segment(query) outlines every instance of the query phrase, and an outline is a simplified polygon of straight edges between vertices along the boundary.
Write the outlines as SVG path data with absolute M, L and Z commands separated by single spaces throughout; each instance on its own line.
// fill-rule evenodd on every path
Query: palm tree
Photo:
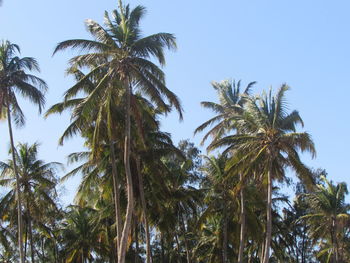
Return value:
M 303 124 L 301 117 L 297 111 L 287 112 L 285 100 L 285 92 L 290 88 L 286 85 L 282 85 L 274 97 L 271 91 L 255 98 L 250 97 L 246 97 L 245 110 L 242 114 L 235 116 L 235 125 L 240 132 L 234 135 L 230 135 L 216 140 L 211 143 L 208 148 L 212 150 L 222 147 L 226 147 L 225 152 L 232 152 L 239 156 L 236 160 L 236 164 L 242 165 L 252 171 L 256 171 L 265 178 L 267 186 L 267 218 L 265 248 L 263 263 L 269 263 L 272 227 L 272 213 L 271 215 L 273 181 L 277 180 L 281 181 L 285 180 L 285 168 L 289 167 L 295 170 L 300 178 L 306 182 L 312 179 L 312 174 L 304 165 L 301 161 L 299 156 L 298 151 L 307 151 L 311 153 L 314 158 L 315 150 L 313 142 L 309 134 L 304 132 L 300 133 L 296 131 L 296 124 Z
M 115 10 L 113 13 L 113 21 L 106 11 L 105 18 L 106 29 L 97 23 L 91 20 L 87 20 L 86 24 L 89 31 L 96 40 L 87 40 L 77 39 L 65 41 L 58 44 L 54 52 L 68 48 L 80 48 L 83 50 L 91 51 L 86 54 L 77 56 L 71 59 L 71 69 L 87 66 L 93 66 L 91 71 L 74 86 L 77 87 L 83 85 L 86 80 L 92 77 L 98 77 L 99 83 L 87 99 L 83 112 L 88 112 L 91 108 L 95 107 L 95 102 L 98 101 L 96 95 L 108 86 L 115 87 L 115 82 L 118 81 L 118 86 L 123 88 L 125 92 L 125 114 L 124 166 L 126 174 L 128 206 L 122 236 L 117 238 L 120 240 L 118 254 L 119 262 L 123 263 L 125 259 L 127 240 L 130 230 L 133 211 L 133 196 L 132 179 L 130 167 L 130 155 L 131 99 L 134 88 L 138 88 L 156 104 L 160 111 L 167 113 L 174 107 L 179 111 L 181 117 L 182 110 L 178 99 L 175 94 L 168 90 L 165 84 L 164 74 L 159 67 L 149 60 L 150 56 L 156 58 L 162 66 L 165 62 L 164 49 L 166 47 L 172 49 L 176 47 L 175 38 L 172 34 L 160 33 L 144 37 L 141 36 L 139 24 L 140 20 L 145 14 L 145 8 L 139 5 L 131 11 L 129 5 L 123 6 L 121 0 L 119 0 L 119 11 Z M 102 77 L 100 74 L 102 69 L 106 69 L 105 73 Z M 168 98 L 169 104 L 165 103 L 163 97 Z
M 206 223 L 201 226 L 200 236 L 198 238 L 198 243 L 194 250 L 195 253 L 200 262 L 209 262 L 207 263 L 223 262 L 222 260 L 223 242 L 222 238 L 223 234 L 222 223 L 222 218 L 213 216 L 212 216 L 207 219 Z
M 217 158 L 204 156 L 206 163 L 203 168 L 204 173 L 206 176 L 204 182 L 205 185 L 204 188 L 208 188 L 207 195 L 205 200 L 207 205 L 207 207 L 203 213 L 199 221 L 203 221 L 207 217 L 218 211 L 222 216 L 222 260 L 219 260 L 224 263 L 228 261 L 228 235 L 229 213 L 233 206 L 231 200 L 229 200 L 229 193 L 230 187 L 232 190 L 232 185 L 229 186 L 229 182 L 227 177 L 227 173 L 225 173 L 225 167 L 227 159 L 223 156 L 218 156 Z
M 81 263 L 93 262 L 95 254 L 100 252 L 103 249 L 100 242 L 98 242 L 101 231 L 104 231 L 99 224 L 95 225 L 95 219 L 98 215 L 96 210 L 86 207 L 70 206 L 66 215 L 61 232 L 62 232 L 63 244 L 63 250 L 65 262 L 70 263 L 76 262 Z
M 348 193 L 346 184 L 342 183 L 334 184 L 326 179 L 327 178 L 321 175 L 321 184 L 318 184 L 314 192 L 301 195 L 305 197 L 309 207 L 308 212 L 305 216 L 301 217 L 303 219 L 310 225 L 310 234 L 313 240 L 317 241 L 321 239 L 330 241 L 329 245 L 325 247 L 320 251 L 319 256 L 327 253 L 329 259 L 332 258 L 331 262 L 345 262 L 343 249 L 341 243 L 343 243 L 345 237 L 343 233 L 344 228 L 350 221 L 350 205 L 345 203 L 345 195 Z
M 59 163 L 54 162 L 46 163 L 43 161 L 37 159 L 38 149 L 38 144 L 29 145 L 27 144 L 19 144 L 15 150 L 15 156 L 17 165 L 17 171 L 19 176 L 20 188 L 20 192 L 24 202 L 25 214 L 31 249 L 31 262 L 35 262 L 33 236 L 33 221 L 38 224 L 44 224 L 42 219 L 44 216 L 42 211 L 48 211 L 53 209 L 57 209 L 55 201 L 56 195 L 56 191 L 55 189 L 57 181 L 55 174 L 62 165 Z M 0 185 L 13 188 L 4 198 L 5 200 L 15 201 L 16 185 L 16 179 L 13 160 L 8 160 L 8 163 L 0 162 Z M 5 208 L 10 209 L 17 205 L 8 203 Z
M 117 238 L 116 242 L 117 248 L 121 237 L 121 227 L 122 221 L 120 203 L 120 192 L 119 187 L 120 183 L 118 179 L 116 163 L 117 163 L 116 154 L 117 136 L 115 135 L 123 131 L 117 130 L 117 125 L 122 119 L 116 117 L 122 115 L 120 107 L 117 106 L 120 101 L 119 95 L 120 91 L 112 85 L 108 85 L 103 92 L 95 95 L 96 99 L 98 96 L 98 107 L 84 113 L 85 105 L 89 103 L 88 97 L 99 83 L 99 78 L 86 79 L 81 85 L 74 86 L 66 91 L 65 95 L 64 102 L 58 103 L 54 105 L 47 111 L 46 116 L 55 113 L 61 114 L 64 110 L 72 110 L 72 122 L 59 139 L 59 143 L 63 144 L 64 140 L 79 132 L 81 135 L 89 140 L 89 144 L 92 150 L 90 154 L 90 162 L 96 164 L 101 159 L 101 155 L 105 149 L 105 144 L 108 144 L 108 148 L 113 180 L 115 213 L 116 220 Z M 78 83 L 87 76 L 83 72 L 78 69 L 71 69 L 70 74 L 74 76 Z M 80 98 L 74 97 L 80 92 L 87 96 Z M 101 74 L 106 73 L 103 70 Z
M 28 99 L 33 103 L 38 106 L 40 112 L 45 103 L 45 99 L 43 93 L 46 91 L 47 87 L 46 83 L 41 79 L 27 72 L 28 71 L 35 71 L 39 72 L 39 66 L 37 62 L 34 58 L 28 57 L 21 58 L 15 55 L 20 52 L 19 46 L 8 41 L 2 41 L 0 45 L 0 117 L 7 117 L 12 153 L 13 166 L 17 187 L 16 186 L 18 217 L 18 240 L 21 263 L 24 263 L 23 244 L 23 231 L 21 211 L 22 204 L 19 186 L 19 178 L 17 169 L 11 117 L 13 116 L 16 124 L 20 126 L 25 123 L 24 115 L 19 105 L 16 97 L 16 93 L 20 93 L 24 98 Z
M 217 115 L 205 122 L 196 129 L 195 133 L 200 132 L 212 125 L 215 126 L 209 130 L 203 138 L 202 145 L 209 136 L 212 136 L 214 140 L 219 138 L 230 132 L 234 131 L 239 132 L 234 124 L 236 116 L 243 113 L 244 109 L 243 108 L 245 102 L 245 98 L 249 95 L 252 88 L 256 82 L 250 82 L 241 94 L 241 81 L 237 82 L 226 80 L 219 83 L 214 81 L 212 85 L 217 92 L 219 97 L 219 103 L 209 102 L 201 102 L 201 105 L 206 108 L 210 109 L 216 113 Z M 239 263 L 243 263 L 243 256 L 245 240 L 245 203 L 243 182 L 244 180 L 242 173 L 239 173 L 241 183 L 240 188 L 241 206 L 241 216 L 240 220 L 241 224 L 240 243 L 238 258 Z M 226 256 L 224 256 L 224 262 L 226 263 Z

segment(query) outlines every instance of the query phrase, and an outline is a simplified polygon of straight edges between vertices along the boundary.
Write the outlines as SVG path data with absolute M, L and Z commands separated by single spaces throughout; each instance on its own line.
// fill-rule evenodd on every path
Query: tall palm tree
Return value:
M 231 132 L 235 132 L 239 133 L 238 127 L 234 125 L 236 116 L 243 113 L 244 109 L 245 98 L 249 95 L 252 88 L 256 82 L 250 82 L 241 94 L 241 81 L 238 82 L 226 80 L 221 82 L 213 82 L 212 85 L 217 91 L 219 98 L 219 103 L 209 102 L 201 102 L 201 105 L 206 108 L 210 109 L 216 113 L 217 115 L 205 122 L 196 129 L 195 133 L 201 132 L 212 125 L 214 125 L 206 134 L 203 138 L 202 145 L 211 135 L 214 141 L 215 140 Z M 240 183 L 241 211 L 241 216 L 240 220 L 241 224 L 240 243 L 238 258 L 238 263 L 243 263 L 243 256 L 245 240 L 245 202 L 242 171 L 239 173 L 241 184 Z M 224 262 L 227 262 L 227 257 L 224 256 Z
M 16 124 L 19 125 L 23 125 L 25 121 L 23 112 L 19 105 L 16 97 L 16 93 L 21 94 L 24 98 L 28 99 L 33 103 L 38 106 L 40 113 L 45 102 L 44 93 L 47 89 L 46 83 L 41 79 L 36 76 L 29 73 L 26 71 L 40 71 L 38 63 L 34 58 L 28 57 L 19 58 L 15 53 L 20 53 L 20 49 L 18 45 L 10 43 L 9 41 L 2 41 L 0 45 L 0 117 L 7 117 L 12 152 L 12 156 L 14 171 L 16 178 L 17 207 L 18 211 L 18 235 L 19 251 L 21 263 L 24 263 L 23 244 L 22 214 L 21 210 L 22 204 L 19 186 L 19 179 L 17 169 L 11 117 L 13 116 Z
M 33 223 L 42 224 L 46 224 L 42 219 L 44 216 L 43 211 L 48 211 L 53 209 L 57 209 L 55 201 L 56 197 L 56 189 L 55 189 L 57 181 L 55 174 L 62 165 L 59 163 L 53 162 L 47 163 L 37 158 L 38 151 L 38 144 L 32 144 L 34 145 L 23 144 L 19 144 L 15 150 L 16 162 L 18 166 L 17 169 L 20 180 L 20 192 L 24 203 L 26 220 L 28 224 L 27 226 L 31 250 L 31 262 L 35 262 L 33 236 Z M 0 185 L 12 188 L 8 194 L 4 198 L 4 200 L 15 201 L 16 185 L 16 177 L 14 171 L 14 164 L 12 160 L 7 161 L 9 162 L 0 162 Z M 8 210 L 17 205 L 9 203 L 4 208 Z M 11 211 L 6 212 L 11 213 Z
M 119 160 L 123 159 L 119 154 L 123 146 L 120 138 L 113 133 L 122 133 L 116 124 L 124 122 L 121 118 L 123 111 L 118 104 L 118 89 L 110 89 L 102 97 L 98 106 L 98 112 L 92 111 L 88 117 L 83 116 L 79 113 L 85 102 L 83 98 L 68 99 L 64 102 L 54 105 L 48 110 L 47 114 L 60 113 L 64 110 L 73 108 L 72 116 L 76 116 L 72 123 L 66 130 L 59 141 L 61 142 L 78 131 L 87 139 L 86 144 L 90 146 L 92 151 L 88 153 L 77 153 L 70 156 L 70 160 L 77 161 L 83 157 L 89 159 L 87 163 L 75 169 L 64 177 L 65 178 L 75 175 L 77 171 L 82 171 L 84 175 L 84 181 L 97 175 L 96 170 L 104 174 L 105 160 L 105 156 L 110 157 L 110 163 L 111 169 L 106 169 L 107 173 L 112 171 L 116 215 L 117 229 L 120 229 L 119 224 L 121 221 L 119 194 L 120 176 L 117 180 L 117 162 L 120 170 Z M 144 218 L 147 244 L 147 257 L 149 262 L 151 259 L 150 240 L 149 235 L 145 201 L 144 195 L 142 173 L 140 168 L 141 160 L 139 155 L 143 154 L 142 160 L 151 153 L 143 153 L 146 147 L 153 147 L 157 145 L 154 139 L 158 140 L 165 139 L 163 135 L 157 131 L 159 128 L 159 123 L 157 119 L 158 113 L 152 104 L 144 98 L 138 92 L 132 95 L 133 104 L 132 106 L 133 112 L 137 112 L 135 118 L 137 121 L 137 127 L 133 124 L 134 133 L 139 134 L 140 138 L 134 141 L 132 147 L 134 163 L 136 163 L 137 177 L 132 179 L 139 182 L 139 190 Z M 80 197 L 92 193 L 83 189 L 87 187 L 81 187 L 78 193 Z M 90 81 L 84 88 L 83 92 L 86 93 L 95 86 Z M 174 149 L 171 140 L 166 137 L 167 144 L 162 144 L 169 146 L 169 140 L 172 147 L 167 147 Z M 84 75 L 79 71 L 74 73 L 77 77 Z M 87 184 L 82 182 L 81 186 Z M 83 190 L 87 194 L 82 194 Z M 151 162 L 156 161 L 153 158 Z M 164 150 L 160 153 L 164 154 Z
M 97 99 L 96 95 L 110 85 L 114 86 L 116 81 L 119 81 L 119 86 L 123 88 L 125 95 L 125 114 L 124 165 L 126 176 L 128 206 L 122 234 L 120 241 L 118 253 L 119 262 L 124 263 L 127 246 L 127 240 L 131 227 L 131 222 L 133 211 L 133 205 L 134 199 L 133 194 L 132 179 L 130 167 L 130 155 L 131 99 L 134 88 L 138 88 L 158 106 L 159 110 L 165 113 L 169 112 L 173 106 L 179 111 L 181 117 L 182 110 L 178 98 L 166 87 L 165 82 L 164 74 L 159 67 L 148 59 L 152 57 L 158 60 L 161 65 L 165 64 L 164 48 L 168 48 L 172 49 L 176 47 L 175 38 L 172 34 L 164 33 L 160 33 L 144 37 L 141 36 L 141 32 L 139 24 L 140 20 L 145 14 L 145 7 L 139 6 L 131 10 L 129 5 L 123 6 L 121 0 L 119 0 L 119 11 L 114 10 L 112 20 L 106 11 L 105 16 L 105 22 L 106 28 L 91 20 L 86 20 L 87 28 L 96 40 L 89 40 L 77 39 L 65 41 L 58 44 L 54 52 L 68 48 L 78 48 L 89 51 L 86 54 L 77 56 L 71 59 L 71 68 L 76 68 L 94 65 L 93 69 L 74 86 L 77 87 L 81 86 L 88 78 L 97 76 L 100 81 L 88 98 L 86 102 L 84 112 L 88 112 L 91 108 L 95 107 L 95 103 Z M 100 74 L 102 69 L 106 69 L 105 73 L 102 77 Z M 164 101 L 164 97 L 169 100 L 169 105 Z
M 301 217 L 310 225 L 310 234 L 312 239 L 316 241 L 322 239 L 327 240 L 330 244 L 320 251 L 319 256 L 327 254 L 332 263 L 339 262 L 344 262 L 344 252 L 341 248 L 345 237 L 343 234 L 344 227 L 350 223 L 350 205 L 345 203 L 345 196 L 348 192 L 346 184 L 342 183 L 334 184 L 326 179 L 327 178 L 321 175 L 321 184 L 318 184 L 314 192 L 303 195 L 308 203 L 309 207 L 307 215 Z
M 282 85 L 275 96 L 273 96 L 271 90 L 268 94 L 264 93 L 256 98 L 246 97 L 245 110 L 242 114 L 236 116 L 235 124 L 240 133 L 233 135 L 229 135 L 214 141 L 208 146 L 210 150 L 225 147 L 225 152 L 232 151 L 240 157 L 236 159 L 236 164 L 242 164 L 250 170 L 255 171 L 264 176 L 267 187 L 267 218 L 265 248 L 263 263 L 269 263 L 271 241 L 272 225 L 272 198 L 273 180 L 283 181 L 286 177 L 284 168 L 289 167 L 295 170 L 300 178 L 306 182 L 311 183 L 312 175 L 305 165 L 301 162 L 298 151 L 309 151 L 314 158 L 316 153 L 313 141 L 308 133 L 304 132 L 296 132 L 296 124 L 303 124 L 301 117 L 297 111 L 287 112 L 285 93 L 289 88 L 287 85 Z
M 120 127 L 118 131 L 116 123 L 120 123 L 122 114 L 118 103 L 120 103 L 120 90 L 114 86 L 109 84 L 101 93 L 95 94 L 95 98 L 98 98 L 97 103 L 98 106 L 88 112 L 84 112 L 85 106 L 90 103 L 88 98 L 95 88 L 99 83 L 99 78 L 95 78 L 87 79 L 81 84 L 78 87 L 74 86 L 67 90 L 65 94 L 64 101 L 54 105 L 47 111 L 46 116 L 55 113 L 61 114 L 64 110 L 72 110 L 72 121 L 59 140 L 59 144 L 63 144 L 64 140 L 79 132 L 85 138 L 89 140 L 88 144 L 92 150 L 90 158 L 95 164 L 101 159 L 101 155 L 105 149 L 105 144 L 109 145 L 109 155 L 113 180 L 115 213 L 116 221 L 117 238 L 116 240 L 117 248 L 120 241 L 121 235 L 121 227 L 122 221 L 120 203 L 120 182 L 118 179 L 116 163 L 117 163 L 116 150 L 117 141 L 118 137 L 115 135 L 122 132 Z M 78 83 L 87 76 L 80 70 L 75 68 L 70 70 L 69 74 L 73 75 Z M 76 97 L 77 93 L 82 93 L 87 97 Z M 103 75 L 106 70 L 102 70 L 100 74 Z

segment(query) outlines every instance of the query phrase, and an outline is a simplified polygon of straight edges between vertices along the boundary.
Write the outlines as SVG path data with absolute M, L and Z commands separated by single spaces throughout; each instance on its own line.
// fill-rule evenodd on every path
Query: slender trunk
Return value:
M 264 259 L 263 263 L 268 263 L 269 261 L 270 253 L 270 249 L 272 233 L 272 184 L 271 171 L 268 171 L 268 191 L 267 210 L 267 218 L 266 235 L 265 248 Z
M 264 261 L 264 256 L 265 248 L 265 244 L 263 240 L 262 244 L 260 258 L 260 262 L 263 263 Z
M 223 263 L 227 263 L 227 257 L 228 239 L 228 221 L 227 208 L 226 203 L 227 205 L 226 198 L 226 193 L 223 195 L 225 195 L 224 200 L 225 200 L 223 210 L 223 217 L 224 222 L 223 227 L 223 248 L 222 253 L 223 259 Z
M 240 222 L 241 226 L 240 231 L 240 241 L 238 259 L 238 263 L 243 263 L 243 256 L 245 244 L 245 237 L 246 213 L 245 208 L 244 189 L 242 185 L 242 187 L 240 193 L 241 211 Z M 240 173 L 240 180 L 243 185 L 243 178 L 243 177 Z
M 26 262 L 27 253 L 27 249 L 28 237 L 28 224 L 26 221 L 25 228 L 24 240 L 25 238 L 24 243 L 24 256 Z
M 141 201 L 142 210 L 144 225 L 145 225 L 146 239 L 146 263 L 152 263 L 151 247 L 150 240 L 150 234 L 148 221 L 147 214 L 147 210 L 145 196 L 144 189 L 143 176 L 141 172 L 140 158 L 138 156 L 137 161 L 137 169 L 139 184 L 139 189 Z
M 134 203 L 133 188 L 132 178 L 130 166 L 130 145 L 131 127 L 130 118 L 131 112 L 130 102 L 131 94 L 132 90 L 130 85 L 127 85 L 126 98 L 126 128 L 125 132 L 124 153 L 124 163 L 126 176 L 127 190 L 127 202 L 126 217 L 123 230 L 118 252 L 118 263 L 125 263 L 125 258 L 127 249 L 127 245 L 128 237 L 130 233 L 132 216 L 133 216 Z
M 16 179 L 16 188 L 17 202 L 18 224 L 18 238 L 19 248 L 20 262 L 23 263 L 25 262 L 23 250 L 23 231 L 22 210 L 22 203 L 20 189 L 20 182 L 18 173 L 17 168 L 15 154 L 15 149 L 13 136 L 11 120 L 10 104 L 8 99 L 7 102 L 7 112 L 8 126 L 10 138 L 11 147 L 12 155 L 13 167 Z
M 118 182 L 117 174 L 116 159 L 113 144 L 111 139 L 110 137 L 111 142 L 110 142 L 111 162 L 112 169 L 113 185 L 114 200 L 115 208 L 116 232 L 117 231 L 116 247 L 119 248 L 120 240 L 121 242 L 122 224 L 121 212 L 120 203 L 120 192 Z
M 35 263 L 34 254 L 34 249 L 33 238 L 32 223 L 30 210 L 28 205 L 30 204 L 27 203 L 28 214 L 28 218 L 29 234 L 30 245 L 31 253 L 31 263 Z

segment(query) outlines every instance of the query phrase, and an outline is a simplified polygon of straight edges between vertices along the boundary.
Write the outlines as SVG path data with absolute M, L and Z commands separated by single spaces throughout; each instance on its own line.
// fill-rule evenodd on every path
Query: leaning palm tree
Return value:
M 314 158 L 316 153 L 313 141 L 308 133 L 304 132 L 296 132 L 296 124 L 304 125 L 298 111 L 287 112 L 285 93 L 289 88 L 287 85 L 282 85 L 275 96 L 273 96 L 271 90 L 268 94 L 264 93 L 260 96 L 254 98 L 250 97 L 246 97 L 245 109 L 243 113 L 235 117 L 235 125 L 240 132 L 234 135 L 230 135 L 216 140 L 211 143 L 208 148 L 212 150 L 217 148 L 226 147 L 224 152 L 231 152 L 241 158 L 235 158 L 236 162 L 230 164 L 245 167 L 245 171 L 255 172 L 263 177 L 267 185 L 267 218 L 265 248 L 263 263 L 269 263 L 271 241 L 272 225 L 272 198 L 273 180 L 283 181 L 286 177 L 284 168 L 289 167 L 295 170 L 300 179 L 308 184 L 312 183 L 312 175 L 308 168 L 300 161 L 299 152 L 309 151 Z
M 309 205 L 309 209 L 308 214 L 302 217 L 310 226 L 310 235 L 312 239 L 316 241 L 321 240 L 326 240 L 325 248 L 321 245 L 321 250 L 318 255 L 320 256 L 328 254 L 327 258 L 333 262 L 345 262 L 344 257 L 344 246 L 341 244 L 344 243 L 345 237 L 343 233 L 344 228 L 350 223 L 350 205 L 345 203 L 345 196 L 348 192 L 347 187 L 345 183 L 339 183 L 335 185 L 323 176 L 321 176 L 321 184 L 317 185 L 316 190 L 311 193 L 301 195 L 305 197 Z
M 28 99 L 33 103 L 38 106 L 40 113 L 45 102 L 44 93 L 47 88 L 46 82 L 34 75 L 28 73 L 27 71 L 35 71 L 40 72 L 38 62 L 34 58 L 28 57 L 19 58 L 16 54 L 20 52 L 19 46 L 11 43 L 8 41 L 2 41 L 0 45 L 0 118 L 4 118 L 7 117 L 12 153 L 13 165 L 17 183 L 16 191 L 17 195 L 18 223 L 18 235 L 19 251 L 21 263 L 24 263 L 22 223 L 21 209 L 22 205 L 19 184 L 19 180 L 16 163 L 14 143 L 11 118 L 14 117 L 15 123 L 20 126 L 24 124 L 25 121 L 23 112 L 17 101 L 16 94 L 17 93 L 21 94 L 24 98 Z
M 24 214 L 26 218 L 27 226 L 27 230 L 29 237 L 31 252 L 31 262 L 35 262 L 35 253 L 33 239 L 33 223 L 44 225 L 46 223 L 42 220 L 45 216 L 42 211 L 58 210 L 57 209 L 55 201 L 57 195 L 55 187 L 57 182 L 56 173 L 63 166 L 59 163 L 53 162 L 47 163 L 37 158 L 38 152 L 38 144 L 36 143 L 32 145 L 24 144 L 19 144 L 15 152 L 18 174 L 20 178 L 20 187 L 23 204 L 25 210 Z M 16 186 L 16 177 L 14 171 L 14 164 L 12 160 L 8 160 L 7 162 L 0 162 L 0 185 L 8 187 L 11 189 L 5 196 L 3 200 L 10 202 L 2 203 L 4 212 L 11 213 L 12 207 L 16 207 L 16 204 L 10 203 L 15 201 Z
M 100 97 L 100 93 L 109 88 L 122 88 L 124 92 L 125 120 L 124 149 L 124 167 L 126 176 L 128 205 L 122 234 L 117 239 L 119 240 L 118 261 L 124 263 L 127 246 L 127 240 L 130 232 L 134 201 L 130 163 L 131 98 L 135 87 L 151 99 L 161 112 L 166 113 L 173 107 L 177 108 L 182 118 L 182 110 L 177 96 L 166 87 L 164 74 L 160 68 L 149 59 L 154 57 L 163 66 L 165 62 L 164 48 L 174 49 L 176 47 L 175 38 L 172 34 L 162 33 L 142 37 L 139 23 L 145 12 L 145 7 L 139 6 L 131 10 L 129 5 L 123 6 L 121 0 L 119 0 L 119 11 L 115 10 L 111 19 L 108 13 L 105 14 L 105 28 L 92 20 L 86 20 L 87 28 L 95 40 L 74 39 L 59 43 L 53 53 L 68 48 L 79 48 L 88 53 L 71 58 L 71 66 L 69 71 L 86 66 L 90 67 L 91 71 L 74 86 L 78 88 L 90 78 L 100 79 L 97 85 L 87 98 L 82 112 L 86 114 L 95 106 Z M 72 91 L 73 97 L 76 92 Z M 164 98 L 168 99 L 166 103 Z

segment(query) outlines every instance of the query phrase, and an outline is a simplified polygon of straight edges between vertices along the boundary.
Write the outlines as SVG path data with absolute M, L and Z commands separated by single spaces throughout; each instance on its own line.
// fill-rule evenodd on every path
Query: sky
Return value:
M 254 91 L 258 93 L 271 87 L 276 90 L 285 82 L 292 88 L 287 95 L 290 110 L 298 109 L 305 123 L 305 127 L 299 130 L 310 132 L 316 146 L 317 158 L 313 160 L 307 155 L 302 156 L 306 164 L 312 167 L 327 169 L 329 178 L 337 182 L 350 182 L 347 168 L 350 127 L 349 121 L 350 65 L 350 2 L 346 0 L 327 1 L 235 0 L 210 1 L 206 0 L 179 0 L 175 1 L 157 0 L 129 0 L 130 6 L 143 5 L 147 8 L 147 14 L 141 25 L 144 35 L 160 32 L 174 33 L 177 38 L 178 51 L 167 53 L 167 63 L 164 69 L 166 74 L 168 87 L 180 97 L 185 112 L 184 121 L 180 122 L 176 114 L 171 114 L 162 121 L 162 129 L 171 133 L 175 143 L 182 139 L 189 139 L 198 145 L 203 134 L 193 136 L 194 129 L 212 116 L 211 112 L 200 107 L 200 101 L 217 101 L 216 93 L 211 85 L 211 81 L 221 81 L 227 79 L 241 79 L 244 85 L 252 81 L 258 81 Z M 84 20 L 90 18 L 102 24 L 104 11 L 111 11 L 117 7 L 117 0 L 63 0 L 59 1 L 41 0 L 4 0 L 0 10 L 0 39 L 6 39 L 21 46 L 21 55 L 35 57 L 41 65 L 40 76 L 49 84 L 49 90 L 46 95 L 48 107 L 62 100 L 62 94 L 75 82 L 64 74 L 68 59 L 77 53 L 69 51 L 52 56 L 55 45 L 60 41 L 77 38 L 89 39 L 90 35 L 85 31 Z M 66 156 L 70 153 L 82 150 L 82 139 L 76 138 L 68 141 L 62 146 L 58 146 L 58 139 L 69 123 L 69 114 L 51 116 L 46 119 L 38 115 L 37 109 L 26 101 L 20 100 L 27 119 L 26 127 L 14 130 L 15 142 L 41 142 L 39 157 L 47 161 L 58 161 L 66 164 Z M 8 158 L 9 139 L 6 123 L 0 121 L 0 161 Z M 63 198 L 67 205 L 71 200 L 80 178 L 75 178 L 64 185 Z M 73 168 L 67 167 L 66 172 Z

